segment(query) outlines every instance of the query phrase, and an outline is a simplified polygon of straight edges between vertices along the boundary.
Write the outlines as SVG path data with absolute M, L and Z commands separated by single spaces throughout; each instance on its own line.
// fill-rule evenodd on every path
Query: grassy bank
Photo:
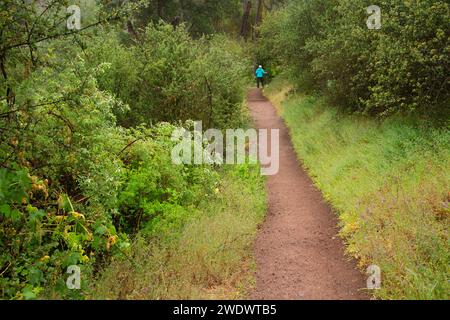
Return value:
M 243 165 L 224 168 L 221 172 L 221 184 L 216 190 L 216 197 L 204 201 L 196 208 L 192 210 L 192 217 L 180 230 L 169 230 L 158 239 L 150 239 L 143 237 L 138 237 L 133 246 L 133 252 L 129 259 L 115 261 L 103 271 L 93 289 L 92 298 L 109 299 L 235 299 L 244 298 L 247 291 L 252 287 L 254 264 L 252 254 L 252 245 L 258 225 L 264 217 L 266 205 L 264 182 L 257 167 Z
M 274 102 L 289 128 L 297 154 L 326 198 L 336 210 L 340 220 L 341 234 L 347 243 L 347 252 L 359 259 L 359 267 L 364 268 L 370 264 L 377 264 L 382 269 L 382 288 L 373 293 L 378 297 L 388 299 L 448 299 L 450 290 L 450 250 L 448 232 L 449 228 L 450 176 L 450 131 L 446 128 L 435 128 L 427 127 L 413 119 L 391 118 L 382 122 L 358 116 L 342 115 L 328 105 L 320 98 L 293 93 L 286 82 L 279 80 L 272 83 L 264 92 Z

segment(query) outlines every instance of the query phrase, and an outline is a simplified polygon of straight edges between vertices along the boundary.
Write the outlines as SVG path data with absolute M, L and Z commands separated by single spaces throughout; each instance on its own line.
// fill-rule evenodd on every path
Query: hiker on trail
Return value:
M 268 73 L 263 69 L 261 65 L 259 65 L 255 72 L 257 84 L 257 88 L 259 88 L 261 83 L 261 86 L 264 87 L 264 75 Z

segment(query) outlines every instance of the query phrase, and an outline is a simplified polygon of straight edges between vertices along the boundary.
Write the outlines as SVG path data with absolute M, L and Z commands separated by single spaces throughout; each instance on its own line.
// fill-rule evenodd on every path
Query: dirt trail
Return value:
M 283 121 L 277 116 L 274 106 L 264 97 L 259 89 L 252 89 L 248 95 L 248 104 L 257 128 L 280 129 L 280 169 L 278 174 L 268 177 L 267 185 L 269 206 L 266 221 L 262 226 L 255 243 L 255 252 L 257 267 L 256 288 L 250 297 L 254 299 L 365 299 L 369 298 L 360 289 L 365 287 L 365 281 L 362 274 L 356 269 L 354 261 L 350 261 L 343 255 L 343 244 L 337 236 L 337 219 L 299 163 L 289 137 L 288 131 Z

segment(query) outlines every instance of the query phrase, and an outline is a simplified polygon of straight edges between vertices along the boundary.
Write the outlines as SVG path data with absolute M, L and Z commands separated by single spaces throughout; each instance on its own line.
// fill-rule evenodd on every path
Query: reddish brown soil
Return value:
M 356 268 L 355 262 L 344 256 L 343 244 L 337 235 L 337 219 L 329 206 L 324 201 L 320 192 L 316 189 L 311 180 L 298 161 L 285 124 L 277 115 L 274 106 L 264 97 L 259 89 L 252 89 L 248 95 L 249 108 L 257 128 L 280 129 L 280 169 L 278 174 L 268 177 L 267 185 L 268 197 L 268 214 L 255 243 L 255 253 L 257 266 L 255 291 L 249 296 L 253 299 L 367 299 L 368 297 L 361 288 L 365 287 L 364 277 Z

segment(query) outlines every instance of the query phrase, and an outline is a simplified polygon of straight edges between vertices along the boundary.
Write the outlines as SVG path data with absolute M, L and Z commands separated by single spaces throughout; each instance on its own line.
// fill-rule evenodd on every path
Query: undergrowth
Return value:
M 140 232 L 133 245 L 133 254 L 126 259 L 121 258 L 114 261 L 104 270 L 92 289 L 92 298 L 111 299 L 237 299 L 245 297 L 247 291 L 253 286 L 252 275 L 254 268 L 252 256 L 252 245 L 257 229 L 257 225 L 262 222 L 266 205 L 263 179 L 259 174 L 259 168 L 255 166 L 241 165 L 227 167 L 220 170 L 220 184 L 215 190 L 215 197 L 203 200 L 198 207 L 191 209 L 190 219 L 179 229 L 169 229 L 150 240 L 149 235 L 144 232 Z

